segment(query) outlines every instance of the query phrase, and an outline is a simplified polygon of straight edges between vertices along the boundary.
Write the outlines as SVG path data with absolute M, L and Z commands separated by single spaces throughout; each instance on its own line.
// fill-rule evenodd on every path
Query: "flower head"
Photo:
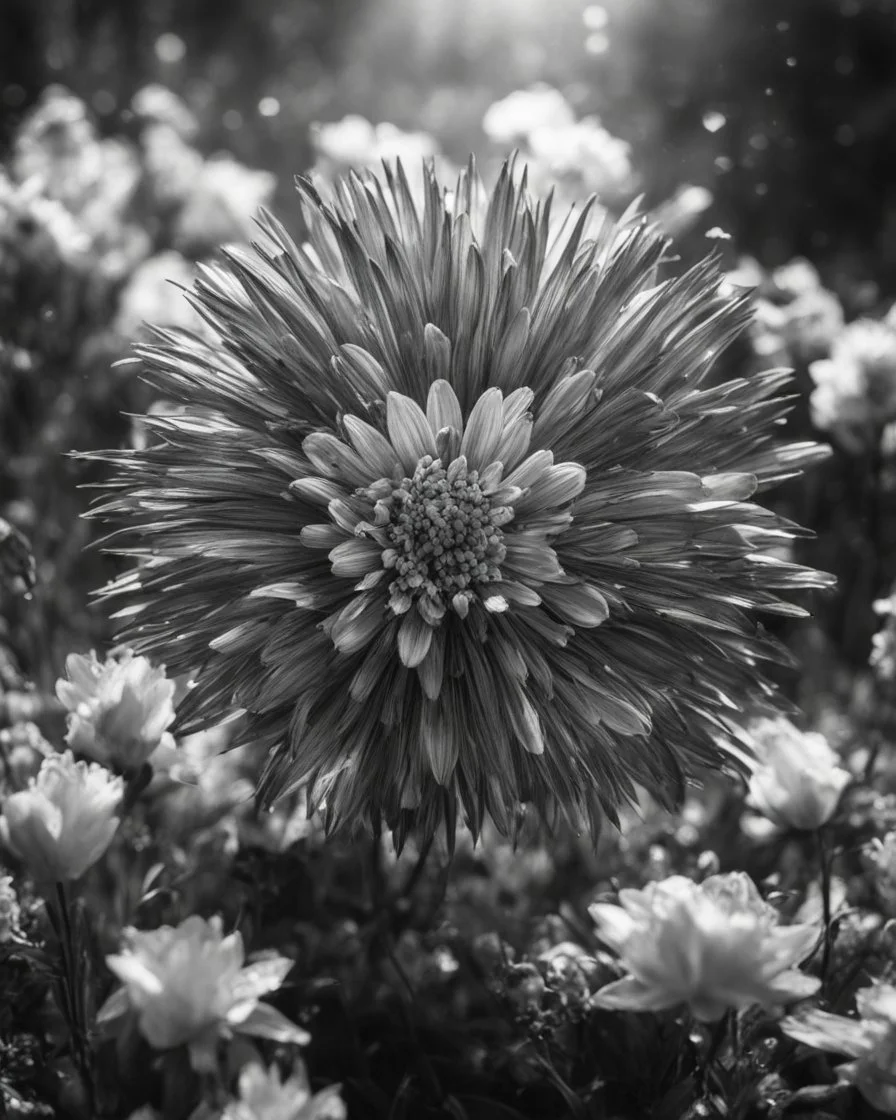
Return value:
M 859 1018 L 855 1019 L 812 1009 L 797 1017 L 785 1019 L 780 1025 L 785 1034 L 809 1046 L 819 1049 L 847 1055 L 856 1060 L 839 1066 L 838 1073 L 847 1080 L 852 1081 L 873 1108 L 890 1113 L 896 1112 L 896 1085 L 893 1074 L 896 1063 L 896 986 L 882 982 L 877 982 L 857 993 L 856 1001 Z
M 274 957 L 245 966 L 243 940 L 238 932 L 223 937 L 221 918 L 204 919 L 193 915 L 176 927 L 164 926 L 152 931 L 126 930 L 124 951 L 106 958 L 110 970 L 124 983 L 100 1012 L 106 1022 L 131 1009 L 137 1016 L 141 1033 L 156 1050 L 188 1044 L 195 1068 L 204 1068 L 212 1059 L 218 1036 L 239 1033 L 264 1037 L 301 1045 L 308 1041 L 308 1034 L 267 1004 L 259 1003 L 260 997 L 279 988 L 292 963 L 288 958 Z
M 67 679 L 60 679 L 56 685 L 57 696 L 69 712 L 66 742 L 75 750 L 105 764 L 127 770 L 137 770 L 158 747 L 173 745 L 172 737 L 166 730 L 174 718 L 173 699 L 176 685 L 165 677 L 164 667 L 154 668 L 147 658 L 126 651 L 118 657 L 109 657 L 102 664 L 93 652 L 88 656 L 71 653 L 66 660 Z
M 9 940 L 18 928 L 20 918 L 20 908 L 11 875 L 0 876 L 0 945 Z
M 239 1080 L 239 1099 L 231 1103 L 225 1110 L 222 1120 L 345 1120 L 347 1114 L 338 1086 L 331 1086 L 314 1095 L 310 1091 L 304 1066 L 299 1062 L 292 1076 L 284 1082 L 275 1066 L 268 1070 L 256 1063 L 250 1063 L 241 1072 Z
M 810 953 L 819 936 L 814 925 L 777 926 L 777 913 L 761 899 L 752 881 L 743 872 L 712 876 L 699 885 L 677 875 L 639 890 L 620 890 L 619 905 L 595 904 L 589 908 L 602 940 L 618 953 L 629 975 L 604 987 L 593 997 L 595 1006 L 611 1009 L 658 1010 L 687 1004 L 697 1020 L 716 1021 L 729 1009 L 781 1004 L 804 998 L 816 990 L 820 982 L 795 970 L 793 966 Z
M 866 449 L 880 434 L 885 425 L 896 421 L 896 328 L 888 322 L 861 318 L 846 326 L 834 342 L 830 358 L 813 362 L 809 369 L 816 386 L 810 400 L 813 421 L 819 429 L 830 432 L 846 450 L 858 453 Z
M 400 167 L 385 187 L 372 176 L 342 180 L 332 207 L 300 181 L 309 242 L 297 247 L 272 219 L 264 219 L 267 247 L 228 252 L 226 267 L 203 269 L 192 298 L 222 343 L 171 335 L 140 351 L 164 394 L 185 404 L 185 415 L 146 418 L 157 440 L 145 449 L 107 453 L 120 467 L 119 491 L 100 510 L 121 521 L 147 562 L 108 590 L 127 599 L 128 639 L 196 682 L 178 710 L 183 732 L 216 723 L 230 707 L 249 713 L 236 739 L 270 751 L 261 800 L 307 785 L 312 809 L 325 803 L 328 823 L 389 824 L 400 843 L 410 827 L 428 835 L 460 810 L 476 835 L 487 814 L 507 833 L 521 801 L 532 801 L 550 823 L 562 815 L 593 830 L 643 783 L 669 805 L 681 798 L 686 774 L 734 760 L 731 703 L 773 699 L 758 666 L 777 651 L 751 618 L 752 612 L 803 614 L 778 593 L 828 583 L 827 577 L 767 555 L 788 530 L 778 517 L 749 500 L 758 487 L 792 475 L 818 454 L 812 444 L 777 446 L 772 424 L 787 408 L 774 396 L 787 377 L 775 372 L 721 385 L 706 383 L 715 356 L 748 319 L 744 300 L 719 296 L 720 275 L 712 261 L 658 284 L 666 242 L 647 226 L 606 224 L 586 240 L 587 211 L 552 240 L 549 203 L 533 202 L 508 166 L 487 200 L 472 173 L 461 177 L 449 213 L 437 179 L 428 171 L 423 211 L 416 210 Z
M 818 829 L 830 819 L 851 776 L 849 772 L 838 765 L 839 757 L 820 733 L 803 732 L 784 717 L 756 721 L 751 728 L 759 762 L 750 778 L 749 795 L 754 807 L 779 826 L 809 831 Z
M 36 880 L 52 883 L 78 879 L 105 853 L 119 824 L 118 810 L 123 794 L 123 783 L 102 766 L 74 760 L 71 751 L 45 759 L 36 778 L 31 781 L 28 788 L 8 796 L 3 803 L 0 821 L 0 839 L 24 864 Z

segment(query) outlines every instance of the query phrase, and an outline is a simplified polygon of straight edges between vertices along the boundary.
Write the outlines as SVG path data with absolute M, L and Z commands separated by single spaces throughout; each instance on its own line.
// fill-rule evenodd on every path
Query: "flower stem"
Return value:
M 709 1091 L 709 1078 L 712 1066 L 723 1049 L 728 1035 L 730 1013 L 726 1012 L 711 1029 L 706 1049 L 698 1068 L 696 1080 L 697 1096 L 701 1098 L 707 1096 Z
M 830 963 L 831 939 L 831 866 L 824 829 L 820 828 L 815 832 L 820 870 L 820 882 L 822 906 L 823 933 L 821 971 L 822 991 L 826 985 Z
M 62 982 L 63 999 L 61 1007 L 71 1034 L 72 1054 L 83 1084 L 91 1116 L 97 1115 L 92 1066 L 92 1057 L 87 1028 L 80 963 L 81 955 L 70 913 L 71 904 L 64 882 L 56 882 L 55 887 L 55 901 L 58 912 L 58 930 L 63 977 Z

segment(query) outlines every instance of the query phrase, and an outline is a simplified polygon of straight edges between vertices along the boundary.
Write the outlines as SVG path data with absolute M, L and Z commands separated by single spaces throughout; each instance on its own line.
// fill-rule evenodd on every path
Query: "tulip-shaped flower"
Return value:
M 267 1071 L 258 1063 L 249 1063 L 239 1077 L 239 1099 L 231 1103 L 224 1111 L 223 1120 L 344 1120 L 347 1114 L 337 1086 L 330 1086 L 318 1093 L 311 1095 L 304 1067 L 300 1063 L 291 1077 L 283 1081 L 275 1067 Z
M 755 808 L 770 820 L 781 827 L 812 831 L 826 824 L 834 812 L 844 789 L 850 779 L 850 773 L 837 765 L 839 758 L 821 734 L 801 731 L 784 717 L 757 721 L 751 728 L 759 762 L 750 779 L 749 798 Z
M 293 962 L 278 956 L 244 966 L 244 945 L 238 932 L 223 937 L 221 918 L 189 917 L 177 927 L 164 926 L 152 931 L 127 930 L 124 951 L 106 958 L 110 969 L 123 983 L 101 1010 L 100 1019 L 107 1023 L 130 1010 L 136 1013 L 141 1033 L 154 1048 L 163 1050 L 186 1044 L 196 1070 L 214 1069 L 216 1040 L 237 1033 L 268 1038 L 284 1043 L 305 1044 L 309 1035 L 267 1004 L 260 1003 L 260 997 L 279 988 Z
M 593 904 L 590 909 L 601 939 L 618 954 L 629 975 L 602 988 L 593 999 L 600 1008 L 654 1011 L 687 1004 L 696 1020 L 716 1022 L 727 1010 L 787 1003 L 804 998 L 817 990 L 820 982 L 795 970 L 793 966 L 810 953 L 819 936 L 814 925 L 777 926 L 777 913 L 762 900 L 753 882 L 743 872 L 712 876 L 699 885 L 679 875 L 639 890 L 622 890 L 617 904 Z
M 123 792 L 123 782 L 100 765 L 75 761 L 70 751 L 46 758 L 37 776 L 25 790 L 9 795 L 3 803 L 0 821 L 0 839 L 25 865 L 35 880 L 47 883 L 77 880 L 105 853 L 119 824 L 118 812 Z
M 174 682 L 167 679 L 163 667 L 153 668 L 149 660 L 126 651 L 118 658 L 110 657 L 101 663 L 93 652 L 88 656 L 73 654 L 66 659 L 67 679 L 59 679 L 56 688 L 57 696 L 69 712 L 67 742 L 76 751 L 105 764 L 129 771 L 138 769 L 160 745 L 173 745 L 173 738 L 166 730 L 174 718 Z
M 839 1075 L 854 1084 L 873 1107 L 896 1116 L 896 1079 L 893 1072 L 896 1067 L 896 986 L 878 981 L 855 996 L 859 1019 L 854 1019 L 813 1009 L 797 1017 L 785 1019 L 781 1025 L 783 1031 L 792 1038 L 814 1048 L 847 1055 L 855 1060 L 837 1067 Z

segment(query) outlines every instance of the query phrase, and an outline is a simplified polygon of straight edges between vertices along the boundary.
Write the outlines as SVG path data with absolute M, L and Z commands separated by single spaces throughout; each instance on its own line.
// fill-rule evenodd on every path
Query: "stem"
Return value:
M 823 826 L 815 832 L 819 860 L 823 926 L 823 946 L 821 968 L 822 991 L 826 985 L 830 961 L 831 942 L 831 867 Z
M 70 903 L 64 882 L 56 882 L 55 887 L 56 903 L 60 917 L 60 945 L 63 973 L 64 1005 L 62 1009 L 72 1035 L 72 1054 L 83 1084 L 91 1116 L 97 1115 L 90 1048 L 87 1031 L 79 964 L 79 949 L 70 918 Z
M 726 1012 L 714 1026 L 710 1034 L 707 1048 L 698 1069 L 696 1083 L 698 1097 L 708 1096 L 709 1088 L 708 1082 L 712 1066 L 718 1057 L 727 1038 L 730 1018 L 730 1012 Z

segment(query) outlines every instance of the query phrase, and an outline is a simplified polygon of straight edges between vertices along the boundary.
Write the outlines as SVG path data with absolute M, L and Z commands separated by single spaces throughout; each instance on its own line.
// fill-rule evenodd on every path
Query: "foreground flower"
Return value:
M 304 1065 L 299 1062 L 292 1076 L 284 1082 L 275 1066 L 267 1071 L 258 1063 L 251 1063 L 241 1072 L 239 1080 L 239 1098 L 225 1109 L 222 1120 L 345 1120 L 347 1114 L 338 1086 L 331 1086 L 313 1095 L 310 1091 Z
M 759 761 L 750 778 L 749 799 L 757 810 L 780 827 L 811 831 L 820 828 L 830 819 L 851 776 L 849 772 L 838 765 L 839 757 L 822 734 L 802 731 L 784 717 L 756 721 L 750 728 Z
M 785 1019 L 781 1025 L 783 1031 L 792 1038 L 817 1049 L 846 1055 L 856 1060 L 837 1067 L 840 1076 L 853 1083 L 873 1108 L 896 1115 L 896 987 L 888 983 L 878 982 L 858 992 L 856 999 L 859 1020 L 812 1009 L 797 1017 Z
M 56 688 L 57 696 L 69 712 L 66 742 L 76 751 L 106 764 L 130 771 L 137 770 L 159 746 L 173 746 L 173 737 L 165 730 L 174 720 L 174 682 L 167 679 L 163 667 L 153 668 L 148 659 L 126 651 L 118 657 L 109 657 L 102 664 L 92 651 L 89 656 L 72 654 L 66 658 L 67 679 L 59 679 Z
M 885 426 L 896 421 L 896 328 L 887 322 L 861 318 L 845 327 L 834 343 L 830 358 L 813 362 L 809 369 L 816 386 L 810 399 L 813 423 L 821 430 L 828 431 L 848 451 L 859 453 L 870 448 L 878 441 Z
M 630 975 L 601 989 L 592 1002 L 600 1008 L 654 1011 L 687 1004 L 696 1019 L 706 1022 L 716 1021 L 728 1010 L 760 1005 L 767 1007 L 802 999 L 816 991 L 821 981 L 794 970 L 794 965 L 810 954 L 819 937 L 815 925 L 777 926 L 777 913 L 762 900 L 752 881 L 743 872 L 712 876 L 699 885 L 678 875 L 640 890 L 621 890 L 618 905 L 596 903 L 589 908 L 601 939 L 617 953 Z
M 507 167 L 487 200 L 473 175 L 461 178 L 449 214 L 437 179 L 427 173 L 424 212 L 416 212 L 400 168 L 387 189 L 368 176 L 343 180 L 332 208 L 304 180 L 299 185 L 310 242 L 298 248 L 272 219 L 265 219 L 268 248 L 229 252 L 224 267 L 203 270 L 192 298 L 223 343 L 216 346 L 171 333 L 140 352 L 164 394 L 185 404 L 185 415 L 146 418 L 157 442 L 145 449 L 106 453 L 119 467 L 118 491 L 102 506 L 147 563 L 107 590 L 127 599 L 128 640 L 196 682 L 178 710 L 183 732 L 209 726 L 234 707 L 249 713 L 236 737 L 271 753 L 261 785 L 262 802 L 307 785 L 312 809 L 325 803 L 327 823 L 393 827 L 398 841 L 414 826 L 425 836 L 460 811 L 475 834 L 487 814 L 510 832 L 520 801 L 532 801 L 551 824 L 562 814 L 593 832 L 644 784 L 670 806 L 680 800 L 687 774 L 737 761 L 730 718 L 735 703 L 774 702 L 758 666 L 780 652 L 751 618 L 751 611 L 803 615 L 778 592 L 826 584 L 828 578 L 767 555 L 790 531 L 776 515 L 748 501 L 758 488 L 794 474 L 820 454 L 814 444 L 776 445 L 772 432 L 789 406 L 775 396 L 788 377 L 778 371 L 716 386 L 707 382 L 715 357 L 749 318 L 744 300 L 719 296 L 720 275 L 711 261 L 658 285 L 666 242 L 644 225 L 603 226 L 596 240 L 584 240 L 587 212 L 551 241 L 549 204 L 532 201 Z
M 131 1010 L 137 1014 L 140 1031 L 152 1047 L 163 1050 L 186 1044 L 196 1070 L 214 1068 L 217 1039 L 237 1033 L 268 1038 L 283 1043 L 305 1044 L 309 1035 L 270 1006 L 259 1002 L 261 996 L 278 989 L 294 962 L 278 956 L 244 966 L 244 946 L 239 932 L 223 937 L 221 918 L 203 919 L 193 915 L 176 927 L 164 926 L 152 931 L 126 930 L 124 951 L 106 958 L 110 969 L 125 985 L 111 996 L 99 1014 L 106 1023 Z
M 0 821 L 0 839 L 23 863 L 36 880 L 47 883 L 62 882 L 78 879 L 105 853 L 119 824 L 118 812 L 123 792 L 123 782 L 100 765 L 75 762 L 71 751 L 45 759 L 36 778 L 31 781 L 28 788 L 8 796 L 3 803 Z

